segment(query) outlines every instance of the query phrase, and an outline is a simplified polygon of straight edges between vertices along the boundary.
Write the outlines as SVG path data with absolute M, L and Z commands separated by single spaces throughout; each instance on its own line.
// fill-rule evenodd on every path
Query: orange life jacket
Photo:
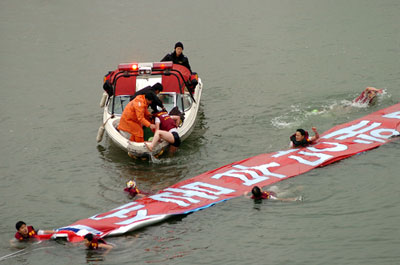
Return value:
M 139 137 L 143 137 L 143 131 L 142 126 L 149 127 L 151 123 L 146 117 L 150 116 L 148 109 L 148 105 L 144 95 L 138 95 L 135 99 L 128 103 L 123 112 L 119 123 L 118 130 L 122 130 L 129 133 L 133 136 Z

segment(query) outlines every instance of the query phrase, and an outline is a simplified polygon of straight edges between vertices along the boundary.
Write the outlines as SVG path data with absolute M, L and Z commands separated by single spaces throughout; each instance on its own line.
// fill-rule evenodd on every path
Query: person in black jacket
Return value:
M 137 97 L 136 96 L 145 94 L 149 92 L 153 95 L 153 100 L 149 107 L 151 107 L 153 111 L 157 111 L 157 106 L 158 106 L 162 109 L 164 109 L 164 106 L 162 102 L 158 97 L 157 95 L 163 90 L 163 88 L 162 84 L 158 83 L 157 83 L 152 86 L 148 86 L 138 91 L 132 96 L 131 96 L 130 100 L 132 100 Z
M 181 42 L 177 42 L 175 45 L 174 51 L 171 53 L 166 55 L 161 61 L 171 61 L 175 64 L 179 64 L 186 67 L 191 73 L 192 73 L 188 58 L 182 53 L 184 48 L 182 43 Z

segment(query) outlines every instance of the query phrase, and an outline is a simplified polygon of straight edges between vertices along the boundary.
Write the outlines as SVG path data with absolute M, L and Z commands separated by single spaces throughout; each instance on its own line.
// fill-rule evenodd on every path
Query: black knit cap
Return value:
M 182 47 L 180 48 L 184 49 L 183 44 L 181 42 L 177 42 L 175 45 L 175 49 L 178 47 Z

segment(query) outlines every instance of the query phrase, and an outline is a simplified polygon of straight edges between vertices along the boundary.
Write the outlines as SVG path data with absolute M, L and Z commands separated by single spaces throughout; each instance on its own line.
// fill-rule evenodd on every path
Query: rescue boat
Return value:
M 100 107 L 103 108 L 103 124 L 99 129 L 97 137 L 98 143 L 102 140 L 104 131 L 115 144 L 127 152 L 130 157 L 145 159 L 151 155 L 158 156 L 162 154 L 169 146 L 169 142 L 163 141 L 157 145 L 152 152 L 148 150 L 143 142 L 133 142 L 123 136 L 117 128 L 123 111 L 126 106 L 130 101 L 135 92 L 160 82 L 163 86 L 163 90 L 158 96 L 163 103 L 165 108 L 169 112 L 176 106 L 184 116 L 184 121 L 177 130 L 182 142 L 190 135 L 194 128 L 198 114 L 203 85 L 196 73 L 191 73 L 186 67 L 170 62 L 151 62 L 149 63 L 121 63 L 115 71 L 110 72 L 105 76 L 103 88 L 104 90 L 100 103 Z M 146 141 L 154 135 L 152 131 L 144 129 L 144 140 Z

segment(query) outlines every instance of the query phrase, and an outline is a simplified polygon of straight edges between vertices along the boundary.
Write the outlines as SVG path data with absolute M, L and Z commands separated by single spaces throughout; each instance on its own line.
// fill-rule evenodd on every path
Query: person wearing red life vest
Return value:
M 319 139 L 319 134 L 316 128 L 314 127 L 312 127 L 312 129 L 315 135 L 311 137 L 310 138 L 308 132 L 302 129 L 297 129 L 295 133 L 290 138 L 290 147 L 293 148 L 304 147 L 310 144 L 311 144 L 318 139 Z
M 383 93 L 382 89 L 378 89 L 373 87 L 368 87 L 355 99 L 354 99 L 353 103 L 366 104 L 371 104 L 375 102 L 378 93 Z
M 151 152 L 161 139 L 165 140 L 171 144 L 170 151 L 174 152 L 176 148 L 180 147 L 181 140 L 179 135 L 177 129 L 181 121 L 180 116 L 176 115 L 170 115 L 165 111 L 161 111 L 152 114 L 155 118 L 155 126 L 156 128 L 152 142 L 145 142 L 146 146 Z
M 21 221 L 18 221 L 16 224 L 17 233 L 16 231 L 15 238 L 19 241 L 27 241 L 30 239 L 37 239 L 39 238 L 38 235 L 51 234 L 52 234 L 56 232 L 52 230 L 36 230 L 32 227 L 34 226 L 27 226 L 25 222 Z
M 131 141 L 138 142 L 144 142 L 144 137 L 143 126 L 150 127 L 150 129 L 155 129 L 155 125 L 150 122 L 148 118 L 152 116 L 151 115 L 148 110 L 148 106 L 152 103 L 153 97 L 153 93 L 147 93 L 143 95 L 139 95 L 134 99 L 128 103 L 123 112 L 118 127 L 119 132 Z
M 271 191 L 263 191 L 260 187 L 256 186 L 254 186 L 251 191 L 251 196 L 250 198 L 255 200 L 256 201 L 265 200 L 263 199 L 270 200 L 289 201 L 298 201 L 302 200 L 302 196 L 295 198 L 278 198 L 275 192 Z M 247 196 L 247 193 L 244 194 Z
M 126 188 L 123 190 L 128 193 L 131 197 L 135 197 L 136 195 L 140 194 L 140 191 L 137 186 L 135 181 L 133 180 L 131 180 L 126 183 Z
M 93 250 L 104 249 L 107 250 L 103 253 L 106 254 L 114 247 L 104 242 L 106 241 L 101 238 L 93 235 L 94 234 L 89 233 L 84 236 L 84 244 L 87 248 L 89 250 Z
M 133 199 L 137 194 L 137 196 L 142 197 L 146 195 L 150 195 L 150 193 L 139 190 L 135 181 L 133 180 L 131 180 L 126 183 L 126 188 L 124 188 L 125 193 L 126 191 Z

